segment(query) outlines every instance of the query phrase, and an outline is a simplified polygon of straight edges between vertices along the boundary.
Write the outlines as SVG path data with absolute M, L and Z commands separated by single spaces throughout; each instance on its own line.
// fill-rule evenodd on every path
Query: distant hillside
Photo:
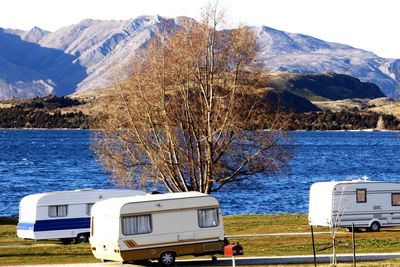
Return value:
M 273 114 L 278 110 L 278 116 L 283 119 L 284 126 L 289 130 L 341 130 L 372 129 L 376 128 L 379 118 L 382 118 L 385 129 L 400 130 L 400 120 L 394 116 L 356 107 L 346 108 L 339 111 L 321 110 L 308 100 L 284 90 L 277 89 L 252 87 L 254 88 L 245 88 L 241 95 L 243 104 L 238 112 L 250 108 L 254 109 L 257 119 L 251 122 L 244 120 L 246 129 L 268 129 L 275 118 Z M 111 88 L 107 88 L 102 91 L 101 97 L 93 95 L 93 91 L 80 94 L 78 98 L 58 97 L 37 97 L 29 99 L 18 99 L 0 100 L 0 128 L 89 128 L 93 121 L 102 117 L 113 96 Z M 389 100 L 381 99 L 369 100 L 363 99 L 360 106 L 367 106 L 386 105 Z
M 125 20 L 111 20 L 107 21 L 87 19 L 76 24 L 65 27 L 53 32 L 48 32 L 36 27 L 29 31 L 6 29 L 0 28 L 0 98 L 44 96 L 50 94 L 61 96 L 96 88 L 103 88 L 115 81 L 115 76 L 111 75 L 112 70 L 118 69 L 128 62 L 140 51 L 146 48 L 150 39 L 161 34 L 168 35 L 180 27 L 184 21 L 193 21 L 193 19 L 180 17 L 170 19 L 159 16 L 141 16 L 135 19 Z M 285 32 L 263 26 L 261 27 L 251 27 L 256 34 L 258 50 L 257 60 L 266 71 L 307 74 L 315 74 L 332 72 L 350 75 L 359 79 L 377 84 L 386 96 L 397 97 L 400 90 L 400 59 L 389 59 L 381 58 L 370 52 L 344 45 L 328 42 L 305 35 Z M 118 78 L 125 78 L 129 72 L 121 74 Z M 292 92 L 298 95 L 303 95 L 297 92 Z
M 340 100 L 357 98 L 366 99 L 373 99 L 386 96 L 381 91 L 377 85 L 367 82 L 362 82 L 358 79 L 347 75 L 331 73 L 325 74 L 281 74 L 267 75 L 266 82 L 268 86 L 273 88 L 283 90 L 312 101 Z
M 37 97 L 30 99 L 12 99 L 8 101 L 0 101 L 0 128 L 43 128 L 47 129 L 56 128 L 75 128 L 85 129 L 90 128 L 91 118 L 79 111 L 68 111 L 69 108 L 76 108 L 83 104 L 79 100 L 66 97 L 57 97 L 50 96 L 46 97 Z
M 305 113 L 300 114 L 292 113 L 287 116 L 288 130 L 357 130 L 378 129 L 378 121 L 381 119 L 383 123 L 383 128 L 387 130 L 400 130 L 400 120 L 392 115 L 382 114 L 370 111 L 348 110 L 343 110 L 339 112 L 333 112 L 329 111 Z
M 318 107 L 305 98 L 299 96 L 290 92 L 285 90 L 276 89 L 274 90 L 268 90 L 265 95 L 265 99 L 266 103 L 271 105 L 271 110 L 276 110 L 282 112 L 288 112 L 301 113 L 306 112 L 321 111 Z
M 254 78 L 252 74 L 248 75 L 247 79 L 240 81 L 244 86 L 248 87 L 246 96 L 248 103 L 258 103 L 262 98 L 259 108 L 262 109 L 266 108 L 280 111 L 281 112 L 292 112 L 299 113 L 320 111 L 322 109 L 311 101 L 331 100 L 352 98 L 367 99 L 373 99 L 384 96 L 376 85 L 370 83 L 362 82 L 357 79 L 346 75 L 332 74 L 307 75 L 297 74 L 273 73 L 263 73 L 260 78 Z M 104 104 L 107 98 L 115 94 L 111 87 L 99 90 L 90 90 L 75 94 L 76 97 L 87 100 L 89 109 L 86 113 L 93 114 L 106 108 Z

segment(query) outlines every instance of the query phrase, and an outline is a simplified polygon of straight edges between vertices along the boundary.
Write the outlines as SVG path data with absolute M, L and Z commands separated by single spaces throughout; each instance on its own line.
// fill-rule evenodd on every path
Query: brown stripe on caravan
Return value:
M 125 261 L 139 260 L 146 259 L 158 259 L 162 253 L 167 251 L 174 252 L 176 256 L 191 255 L 204 255 L 221 254 L 223 253 L 224 241 L 221 240 L 213 242 L 205 242 L 190 244 L 173 245 L 169 246 L 156 247 L 140 249 L 134 249 L 130 250 L 120 251 L 121 258 Z
M 133 240 L 125 240 L 122 242 L 124 242 L 126 246 L 132 248 L 132 247 L 136 247 L 137 245 L 137 243 Z
M 139 245 L 133 240 L 124 240 L 123 242 L 130 248 L 135 248 L 152 247 L 156 247 L 168 245 L 179 245 L 191 243 L 196 242 L 200 242 L 205 243 L 201 241 L 209 242 L 212 241 L 219 240 L 219 237 L 213 237 L 211 238 L 193 239 L 181 241 L 164 242 L 160 243 L 147 244 Z

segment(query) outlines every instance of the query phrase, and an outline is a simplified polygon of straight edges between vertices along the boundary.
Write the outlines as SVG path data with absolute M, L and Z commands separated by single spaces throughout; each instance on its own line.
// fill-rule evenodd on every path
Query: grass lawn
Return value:
M 4 219 L 0 219 L 0 265 L 8 265 L 56 263 L 97 262 L 97 260 L 93 257 L 88 243 L 78 244 L 64 245 L 57 241 L 35 241 L 19 239 L 16 235 L 16 226 L 17 220 Z
M 16 220 L 0 219 L 0 265 L 52 263 L 100 262 L 92 256 L 89 243 L 64 245 L 57 241 L 37 241 L 23 240 L 16 237 Z M 310 231 L 307 221 L 307 216 L 303 214 L 283 214 L 279 215 L 255 215 L 227 216 L 223 218 L 227 235 L 259 234 L 274 233 L 305 232 Z M 243 245 L 245 256 L 275 256 L 312 254 L 311 237 L 307 234 L 297 236 L 284 236 L 241 238 L 230 238 L 230 242 L 239 242 Z M 400 229 L 389 228 L 377 233 L 366 232 L 356 233 L 356 245 L 358 253 L 400 252 Z M 337 237 L 338 246 L 337 253 L 351 253 L 351 235 L 342 229 Z M 332 242 L 329 234 L 324 235 L 316 235 L 315 240 L 317 244 L 317 249 L 322 249 L 330 246 Z M 360 263 L 356 266 L 400 266 L 400 260 L 382 262 Z M 319 254 L 331 254 L 331 248 L 316 253 Z M 314 228 L 314 232 L 330 230 L 326 228 Z M 339 264 L 339 266 L 353 266 L 350 264 Z M 295 265 L 299 266 L 314 266 L 312 265 Z M 320 264 L 317 266 L 329 266 Z
M 224 222 L 226 230 L 226 235 L 254 234 L 261 233 L 270 233 L 309 232 L 310 228 L 307 221 L 307 216 L 303 214 L 283 214 L 281 215 L 255 215 L 229 216 L 224 218 Z M 231 242 L 239 242 L 243 245 L 246 255 L 251 256 L 275 256 L 312 254 L 312 242 L 310 236 L 285 236 L 230 239 Z M 356 233 L 356 249 L 358 253 L 363 253 L 396 252 L 400 251 L 400 228 L 384 228 L 379 233 L 365 232 Z M 351 234 L 342 229 L 340 229 L 336 239 L 338 244 L 337 253 L 352 253 L 352 247 Z M 316 254 L 327 254 L 332 253 L 330 249 L 321 250 L 331 245 L 332 241 L 330 234 L 325 235 L 315 235 L 316 248 L 321 251 Z M 326 233 L 330 229 L 323 227 L 313 228 L 315 232 L 321 231 Z

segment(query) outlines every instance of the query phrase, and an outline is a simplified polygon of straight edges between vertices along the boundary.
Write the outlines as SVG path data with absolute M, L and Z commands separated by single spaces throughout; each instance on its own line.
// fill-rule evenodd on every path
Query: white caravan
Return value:
M 90 243 L 92 251 L 95 257 L 104 261 L 109 260 L 123 262 L 138 260 L 158 259 L 162 265 L 172 265 L 176 257 L 182 255 L 211 255 L 222 253 L 224 248 L 224 228 L 218 200 L 210 195 L 197 192 L 186 192 L 184 193 L 171 193 L 111 199 L 98 202 L 94 205 L 92 210 Z
M 73 241 L 80 242 L 87 241 L 90 229 L 90 214 L 92 206 L 97 201 L 113 197 L 119 197 L 139 195 L 145 195 L 145 192 L 136 190 L 110 189 L 99 190 L 83 189 L 82 190 L 53 192 L 34 194 L 23 197 L 20 202 L 19 211 L 19 222 L 17 226 L 17 236 L 21 238 L 38 240 L 47 239 L 60 239 L 65 243 L 69 243 Z
M 381 227 L 400 225 L 400 183 L 393 182 L 358 180 L 350 181 L 328 182 L 318 182 L 313 184 L 310 189 L 309 212 L 309 221 L 310 225 L 335 227 L 345 227 L 350 230 L 354 222 L 354 228 L 365 228 L 371 231 L 379 231 Z

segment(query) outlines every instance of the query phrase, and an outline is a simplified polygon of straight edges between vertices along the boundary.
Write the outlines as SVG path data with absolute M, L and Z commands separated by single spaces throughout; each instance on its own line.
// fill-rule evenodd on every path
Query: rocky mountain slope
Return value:
M 174 29 L 180 27 L 182 21 L 192 19 L 181 17 L 169 19 L 158 16 L 142 16 L 132 20 L 118 21 L 83 20 L 77 24 L 62 28 L 52 33 L 40 29 L 36 27 L 29 31 L 5 29 L 0 28 L 0 98 L 15 97 L 27 97 L 35 95 L 42 96 L 51 93 L 55 95 L 68 95 L 72 93 L 105 86 L 120 77 L 119 68 L 125 64 L 141 49 L 145 48 L 148 42 L 153 36 L 161 33 L 168 34 Z M 320 73 L 333 72 L 351 75 L 365 81 L 377 84 L 386 95 L 395 97 L 400 89 L 400 60 L 381 58 L 370 52 L 354 48 L 346 45 L 331 43 L 304 35 L 279 31 L 268 27 L 254 27 L 257 38 L 259 52 L 258 59 L 266 70 L 274 71 L 300 73 Z
M 369 82 L 362 82 L 358 79 L 344 74 L 329 73 L 323 74 L 301 74 L 269 73 L 265 79 L 265 83 L 271 88 L 283 90 L 307 99 L 310 101 L 323 101 L 361 98 L 359 99 L 372 99 L 385 97 L 378 86 Z
M 365 81 L 377 84 L 385 95 L 396 97 L 400 89 L 400 59 L 389 59 L 381 58 L 371 52 L 336 43 L 326 42 L 306 35 L 283 32 L 267 27 L 255 28 L 260 52 L 258 56 L 260 61 L 264 64 L 264 68 L 270 71 L 274 71 L 311 74 L 316 73 L 325 73 L 332 72 L 350 75 Z

